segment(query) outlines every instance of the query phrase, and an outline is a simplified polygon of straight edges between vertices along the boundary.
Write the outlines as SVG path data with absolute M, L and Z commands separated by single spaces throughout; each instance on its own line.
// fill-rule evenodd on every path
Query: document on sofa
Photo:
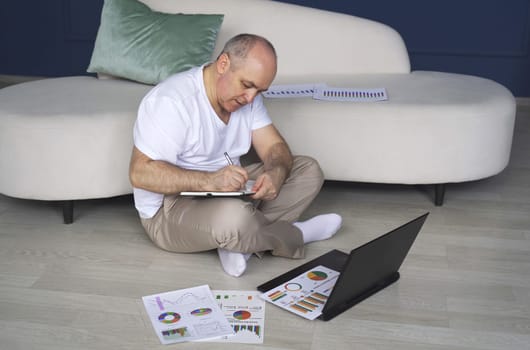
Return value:
M 388 99 L 386 89 L 382 88 L 364 89 L 342 88 L 324 87 L 326 88 L 317 89 L 316 93 L 313 96 L 314 99 L 334 101 L 347 101 L 368 102 L 372 102 L 383 101 Z
M 309 97 L 313 97 L 318 89 L 325 87 L 325 84 L 292 84 L 288 85 L 271 85 L 267 91 L 263 92 L 263 96 L 269 98 L 292 98 Z
M 314 84 L 304 84 L 282 85 L 272 85 L 267 91 L 263 92 L 263 96 L 269 98 L 295 98 L 312 97 L 313 99 L 333 101 L 369 102 L 374 102 L 388 100 L 387 92 L 385 88 L 347 88 L 331 87 L 325 84 L 319 83 Z

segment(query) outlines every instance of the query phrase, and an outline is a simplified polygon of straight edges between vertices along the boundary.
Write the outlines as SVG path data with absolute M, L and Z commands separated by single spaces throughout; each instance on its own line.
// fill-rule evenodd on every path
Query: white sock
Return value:
M 308 243 L 316 241 L 328 239 L 332 237 L 340 228 L 342 223 L 342 219 L 340 215 L 332 213 L 330 214 L 326 214 L 318 215 L 306 221 L 302 222 L 296 222 L 292 224 L 294 225 L 302 231 L 304 243 Z
M 251 254 L 246 254 L 235 252 L 229 251 L 224 249 L 218 248 L 217 250 L 223 268 L 226 273 L 232 276 L 237 277 L 242 275 L 246 269 L 246 261 L 250 258 Z

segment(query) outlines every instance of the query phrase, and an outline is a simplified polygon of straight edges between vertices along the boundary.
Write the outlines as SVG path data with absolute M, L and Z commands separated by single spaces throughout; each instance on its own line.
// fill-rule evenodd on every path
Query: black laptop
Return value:
M 329 320 L 398 280 L 400 276 L 398 271 L 409 251 L 429 213 L 427 213 L 353 250 L 348 254 L 338 250 L 333 250 L 277 277 L 258 286 L 258 290 L 264 293 L 262 297 L 266 300 L 275 303 L 282 301 L 282 307 L 305 317 L 304 313 L 319 312 L 318 318 L 322 320 Z M 330 283 L 329 293 L 324 293 L 326 277 L 332 277 Z M 304 284 L 304 280 L 314 284 L 308 286 Z M 321 287 L 321 292 L 317 291 L 317 287 Z

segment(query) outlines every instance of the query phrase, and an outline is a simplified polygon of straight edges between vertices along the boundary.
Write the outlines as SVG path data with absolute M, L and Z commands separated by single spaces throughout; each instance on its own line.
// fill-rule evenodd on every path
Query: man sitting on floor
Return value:
M 130 177 L 134 190 L 134 199 L 143 225 L 151 240 L 162 249 L 175 252 L 194 252 L 217 249 L 224 271 L 233 276 L 240 276 L 245 270 L 248 257 L 255 252 L 270 251 L 274 255 L 293 258 L 304 257 L 304 243 L 331 238 L 340 228 L 342 220 L 338 214 L 319 215 L 303 222 L 296 221 L 319 192 L 323 182 L 323 174 L 317 162 L 309 157 L 292 155 L 287 144 L 272 123 L 264 106 L 260 93 L 268 88 L 276 75 L 277 61 L 275 49 L 269 41 L 262 37 L 249 34 L 240 34 L 229 40 L 215 62 L 173 75 L 152 89 L 142 100 L 134 130 L 134 145 L 130 168 Z M 247 199 L 237 197 L 203 198 L 180 196 L 182 191 L 236 191 L 244 187 L 249 179 L 254 180 L 254 195 Z M 239 158 L 249 152 L 251 145 L 262 162 L 242 167 Z M 227 162 L 225 153 L 234 161 Z

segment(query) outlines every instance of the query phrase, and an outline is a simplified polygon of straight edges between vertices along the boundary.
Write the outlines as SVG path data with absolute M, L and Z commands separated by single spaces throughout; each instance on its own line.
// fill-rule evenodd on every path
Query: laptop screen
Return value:
M 369 296 L 396 281 L 399 277 L 398 271 L 428 215 L 427 213 L 383 235 L 357 248 L 352 250 L 326 303 L 323 310 L 323 319 L 329 318 L 345 310 Z

